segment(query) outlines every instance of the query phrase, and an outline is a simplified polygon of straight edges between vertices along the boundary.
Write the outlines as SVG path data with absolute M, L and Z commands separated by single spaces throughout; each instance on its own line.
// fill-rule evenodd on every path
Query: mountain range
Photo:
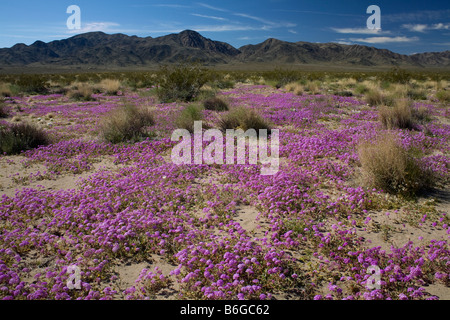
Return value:
M 271 38 L 261 43 L 254 45 L 247 45 L 236 48 L 224 42 L 216 41 L 206 38 L 197 32 L 188 30 L 176 34 L 172 34 L 155 38 L 131 36 L 120 34 L 106 34 L 102 32 L 93 32 L 81 34 L 62 40 L 58 40 L 46 43 L 37 41 L 30 45 L 17 44 L 10 48 L 0 49 L 0 69 L 36 67 L 47 68 L 55 67 L 98 68 L 122 68 L 149 67 L 169 63 L 174 63 L 188 59 L 199 61 L 206 65 L 216 66 L 223 65 L 245 66 L 250 64 L 259 65 L 295 65 L 299 66 L 316 65 L 335 65 L 361 67 L 391 67 L 395 66 L 419 68 L 434 68 L 445 69 L 450 68 L 450 51 L 421 53 L 412 55 L 406 55 L 395 53 L 389 50 L 360 45 L 350 45 L 331 43 L 288 42 Z

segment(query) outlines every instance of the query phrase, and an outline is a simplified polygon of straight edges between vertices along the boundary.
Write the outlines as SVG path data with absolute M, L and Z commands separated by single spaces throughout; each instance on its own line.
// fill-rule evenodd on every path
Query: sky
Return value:
M 10 47 L 17 43 L 31 44 L 37 40 L 47 42 L 68 38 L 78 34 L 94 31 L 102 31 L 109 34 L 118 33 L 143 37 L 157 37 L 180 32 L 187 29 L 197 31 L 207 38 L 229 43 L 237 48 L 247 44 L 258 44 L 269 38 L 275 38 L 286 41 L 328 42 L 365 45 L 385 49 L 404 54 L 450 50 L 450 1 L 446 0 L 437 1 L 433 0 L 421 1 L 350 0 L 340 1 L 325 0 L 307 1 L 298 0 L 216 1 L 183 1 L 103 0 L 0 0 L 0 48 Z M 69 29 L 67 22 L 74 12 L 67 13 L 67 8 L 72 5 L 80 7 L 80 29 Z M 375 11 L 366 12 L 370 5 L 377 5 L 380 10 L 380 19 L 370 20 Z M 370 23 L 379 22 L 380 29 L 368 29 L 368 18 Z

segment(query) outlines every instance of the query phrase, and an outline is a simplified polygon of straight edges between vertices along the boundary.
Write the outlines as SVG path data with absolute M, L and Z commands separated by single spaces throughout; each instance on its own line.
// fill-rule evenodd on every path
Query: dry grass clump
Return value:
M 305 91 L 309 92 L 309 93 L 314 95 L 319 94 L 320 94 L 320 82 L 316 81 L 309 81 L 304 87 Z
M 67 91 L 67 96 L 72 99 L 79 101 L 91 101 L 95 99 L 92 97 L 93 91 L 93 87 L 89 83 L 81 82 L 77 82 L 73 84 L 72 84 L 71 88 Z
M 111 79 L 103 79 L 99 84 L 100 89 L 109 95 L 117 95 L 120 89 L 121 85 L 120 81 L 119 80 Z
M 381 189 L 389 193 L 408 196 L 416 194 L 420 190 L 426 189 L 432 186 L 434 182 L 433 174 L 422 165 L 420 156 L 416 155 L 414 150 L 411 149 L 407 150 L 398 142 L 393 134 L 384 134 L 375 141 L 371 141 L 362 143 L 358 146 L 358 152 L 363 174 L 363 180 L 367 187 Z
M 389 129 L 408 129 L 410 130 L 416 128 L 416 124 L 414 120 L 412 108 L 412 101 L 405 99 L 400 99 L 395 101 L 394 106 L 390 107 L 384 106 L 379 109 L 379 118 L 384 128 Z
M 9 84 L 4 83 L 0 83 L 0 97 L 11 97 L 13 95 Z
M 285 90 L 289 92 L 292 92 L 297 95 L 301 95 L 304 93 L 305 89 L 300 83 L 296 82 L 293 82 L 286 84 L 284 87 Z
M 134 105 L 130 105 L 126 104 L 113 111 L 102 119 L 100 126 L 100 135 L 104 140 L 115 144 L 125 142 L 135 142 L 140 141 L 144 138 L 150 136 L 148 132 L 144 128 L 154 125 L 154 118 L 151 112 L 145 109 L 139 109 Z

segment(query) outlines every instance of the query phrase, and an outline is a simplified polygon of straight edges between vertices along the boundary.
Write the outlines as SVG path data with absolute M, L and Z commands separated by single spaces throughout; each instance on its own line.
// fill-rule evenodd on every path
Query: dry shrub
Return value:
M 385 106 L 381 107 L 379 111 L 379 118 L 384 128 L 389 129 L 408 129 L 410 130 L 416 128 L 416 124 L 414 120 L 411 101 L 407 99 L 402 99 L 400 100 L 396 100 L 393 107 L 389 107 Z
M 72 99 L 80 101 L 91 101 L 95 99 L 92 96 L 93 92 L 93 88 L 90 84 L 82 82 L 76 82 L 78 83 L 74 83 L 68 91 L 67 96 Z
M 367 104 L 368 104 L 371 106 L 375 106 L 384 104 L 385 100 L 385 97 L 381 91 L 381 90 L 371 88 L 373 89 L 370 89 L 366 92 L 364 97 Z
M 364 184 L 368 187 L 381 189 L 389 193 L 410 196 L 415 194 L 420 190 L 429 188 L 434 184 L 433 173 L 424 167 L 420 157 L 415 150 L 411 149 L 407 150 L 398 142 L 393 134 L 388 133 L 379 137 L 374 141 L 362 143 L 358 146 L 358 153 L 362 168 Z
M 320 93 L 320 83 L 316 81 L 311 81 L 307 83 L 304 88 L 305 88 L 305 91 L 307 91 L 311 94 L 315 95 Z
M 11 86 L 5 83 L 0 83 L 0 97 L 10 97 L 12 96 L 12 92 L 10 87 Z
M 9 155 L 14 154 L 19 154 L 20 152 L 35 148 L 41 146 L 50 144 L 50 139 L 47 134 L 44 130 L 40 129 L 33 125 L 28 123 L 23 122 L 0 127 L 0 152 L 5 153 Z
M 285 90 L 289 92 L 292 92 L 297 95 L 302 95 L 305 90 L 303 86 L 300 83 L 296 82 L 293 82 L 286 84 L 284 87 Z
M 99 83 L 99 87 L 107 94 L 112 95 L 117 95 L 118 91 L 119 92 L 121 85 L 120 81 L 119 80 L 109 79 L 104 79 Z
M 135 142 L 140 141 L 144 138 L 150 136 L 148 132 L 144 128 L 154 125 L 154 118 L 151 112 L 145 109 L 139 109 L 135 106 L 126 104 L 113 111 L 102 119 L 100 126 L 100 134 L 103 139 L 114 144 L 125 142 Z

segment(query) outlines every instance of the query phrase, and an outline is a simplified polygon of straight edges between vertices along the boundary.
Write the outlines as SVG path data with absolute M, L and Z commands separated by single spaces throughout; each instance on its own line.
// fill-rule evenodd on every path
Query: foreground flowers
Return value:
M 0 296 L 4 299 L 146 299 L 161 298 L 161 291 L 174 289 L 176 298 L 213 299 L 259 299 L 284 298 L 287 292 L 300 299 L 434 299 L 427 289 L 430 284 L 449 286 L 450 254 L 448 243 L 450 231 L 448 215 L 431 205 L 418 207 L 413 202 L 387 197 L 379 190 L 368 190 L 351 183 L 358 170 L 358 158 L 355 148 L 359 141 L 372 139 L 382 130 L 376 120 L 376 109 L 369 108 L 355 99 L 330 96 L 298 96 L 261 86 L 241 87 L 224 93 L 234 105 L 256 109 L 280 128 L 280 172 L 270 176 L 260 175 L 261 165 L 221 164 L 175 165 L 170 160 L 170 153 L 175 144 L 169 138 L 174 129 L 170 116 L 182 108 L 176 104 L 157 105 L 156 125 L 152 128 L 160 133 L 158 138 L 131 145 L 113 145 L 97 141 L 87 135 L 96 131 L 97 121 L 88 112 L 101 115 L 121 103 L 113 97 L 99 97 L 99 102 L 75 104 L 69 107 L 61 96 L 34 97 L 34 105 L 18 99 L 23 108 L 22 113 L 43 116 L 50 112 L 57 115 L 50 130 L 59 139 L 58 143 L 24 153 L 22 162 L 25 167 L 43 165 L 47 170 L 24 178 L 32 186 L 23 188 L 13 196 L 3 196 L 0 201 Z M 405 146 L 413 145 L 426 155 L 425 160 L 444 183 L 448 182 L 450 126 L 435 121 L 427 127 L 428 133 L 398 130 L 397 134 Z M 398 215 L 398 225 L 419 225 L 435 230 L 437 238 L 427 240 L 407 239 L 387 249 L 369 242 L 368 237 L 380 228 L 377 218 L 387 212 Z M 83 179 L 70 189 L 50 190 L 37 186 L 51 179 L 58 179 L 70 174 L 83 174 Z M 119 270 L 127 264 L 137 265 L 149 263 L 125 288 Z M 67 286 L 71 264 L 81 269 L 81 290 L 70 290 Z M 379 289 L 370 289 L 368 268 L 377 265 L 380 270 Z M 141 105 L 155 105 L 152 100 L 130 95 L 126 98 Z M 250 208 L 258 213 L 257 221 L 239 213 L 242 208 Z M 102 161 L 109 162 L 111 169 L 93 169 Z M 438 117 L 444 110 L 428 105 Z M 214 114 L 205 110 L 205 118 L 213 122 Z M 64 126 L 69 118 L 72 125 Z

